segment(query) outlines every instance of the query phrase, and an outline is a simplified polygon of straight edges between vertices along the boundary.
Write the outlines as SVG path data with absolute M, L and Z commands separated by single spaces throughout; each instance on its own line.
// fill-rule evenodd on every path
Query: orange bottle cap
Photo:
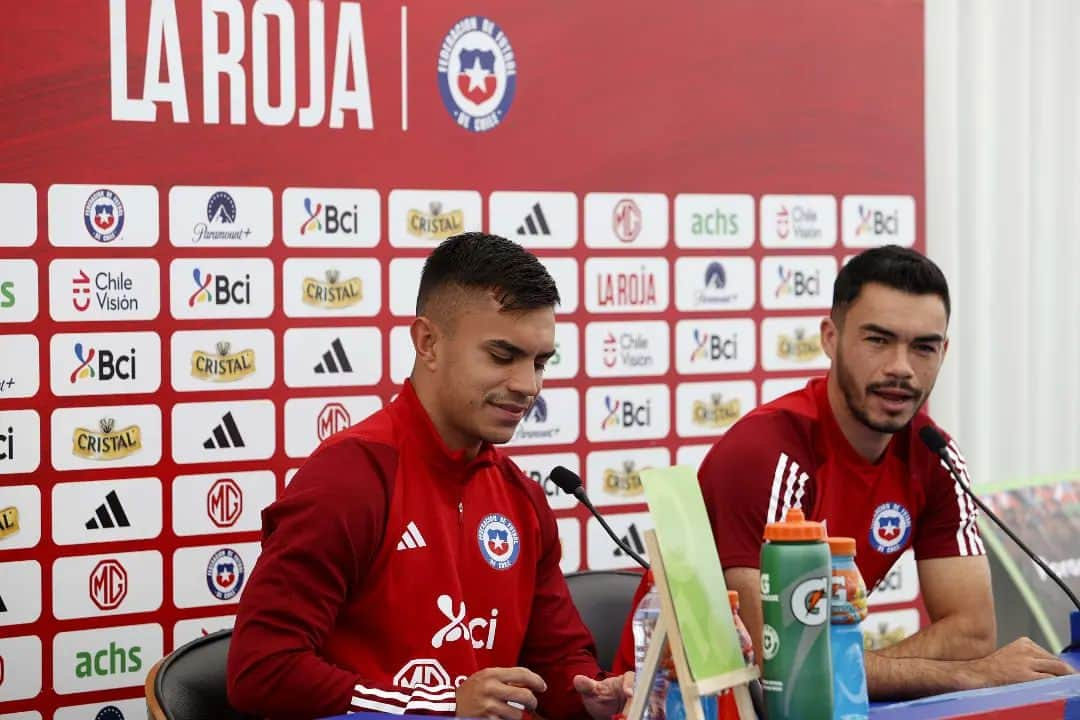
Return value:
M 856 543 L 855 538 L 838 536 L 836 537 L 829 537 L 827 541 L 829 545 L 831 555 L 849 555 L 854 556 L 856 553 Z
M 782 522 L 768 523 L 765 528 L 764 539 L 770 541 L 786 541 L 790 542 L 811 541 L 824 541 L 826 537 L 825 526 L 819 522 L 807 521 L 803 512 L 800 508 L 790 508 Z
M 739 595 L 738 591 L 732 590 L 728 590 L 728 597 L 730 606 L 733 611 L 738 610 L 739 606 Z

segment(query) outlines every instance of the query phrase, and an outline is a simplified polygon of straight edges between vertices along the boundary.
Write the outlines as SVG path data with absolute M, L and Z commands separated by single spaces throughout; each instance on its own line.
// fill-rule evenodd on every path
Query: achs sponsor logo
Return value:
M 484 132 L 493 129 L 503 122 L 515 95 L 517 76 L 516 58 L 508 37 L 494 21 L 482 16 L 467 16 L 458 21 L 443 38 L 437 62 L 438 87 L 445 107 L 458 126 L 473 132 Z
M 235 525 L 243 512 L 243 491 L 239 484 L 232 478 L 220 478 L 211 486 L 206 495 L 206 515 L 217 528 L 229 528 Z
M 129 646 L 112 641 L 102 649 L 96 651 L 92 649 L 76 652 L 75 677 L 81 679 L 96 677 L 105 677 L 137 672 L 143 668 L 142 647 L 137 645 Z
M 479 524 L 477 532 L 477 538 L 481 553 L 490 566 L 497 570 L 504 570 L 513 566 L 518 559 L 520 548 L 520 540 L 517 529 L 511 521 L 503 515 L 496 513 L 485 515 Z
M 214 553 L 207 564 L 206 573 L 207 584 L 211 594 L 219 600 L 232 600 L 241 590 L 245 577 L 245 569 L 243 560 L 237 552 L 230 548 L 223 548 Z
M 593 352 L 586 353 L 587 373 L 591 376 L 628 376 L 657 375 L 665 373 L 669 366 L 669 325 L 663 321 L 646 321 L 631 323 L 590 323 L 586 328 L 586 344 Z
M 842 217 L 842 241 L 845 246 L 861 248 L 892 244 L 910 247 L 915 243 L 915 205 L 913 196 L 870 196 L 845 196 L 842 201 L 841 213 Z
M 889 502 L 879 505 L 875 510 L 872 518 L 869 536 L 871 545 L 879 552 L 886 554 L 893 554 L 903 549 L 910 535 L 911 529 L 911 517 L 909 512 L 904 506 L 897 503 Z
M 394 676 L 393 682 L 396 687 L 409 690 L 417 689 L 432 692 L 451 690 L 465 682 L 466 676 L 460 675 L 452 682 L 448 673 L 438 660 L 429 658 L 409 660 Z
M 436 606 L 448 622 L 432 635 L 430 643 L 435 650 L 446 644 L 464 641 L 476 649 L 493 649 L 496 639 L 498 608 L 492 608 L 487 617 L 468 618 L 468 612 L 464 601 L 458 603 L 456 609 L 452 597 L 446 593 L 437 597 Z
M 128 594 L 128 574 L 126 568 L 116 559 L 106 559 L 99 562 L 90 573 L 89 580 L 89 592 L 91 601 L 102 611 L 112 610 L 118 608 Z
M 255 350 L 249 349 L 232 352 L 231 342 L 226 341 L 218 341 L 214 353 L 197 350 L 192 353 L 191 360 L 191 376 L 197 379 L 213 382 L 234 382 L 250 375 L 255 372 Z
M 339 402 L 332 402 L 326 404 L 319 413 L 316 422 L 316 434 L 320 442 L 325 440 L 336 433 L 351 426 L 352 420 L 349 412 L 345 405 Z
M 587 309 L 591 312 L 602 313 L 625 312 L 658 312 L 666 309 L 668 302 L 667 260 L 662 258 L 646 258 L 635 263 L 626 258 L 589 258 L 585 264 Z
M 675 243 L 680 247 L 709 248 L 750 248 L 754 240 L 754 201 L 751 195 L 735 194 L 731 195 L 715 194 L 678 194 L 675 199 Z
M 98 461 L 111 461 L 125 458 L 143 449 L 141 427 L 135 424 L 116 429 L 114 417 L 102 417 L 98 423 L 98 430 L 81 427 L 76 427 L 73 436 L 72 454 L 81 458 Z
M 692 420 L 698 426 L 712 430 L 726 428 L 731 425 L 742 416 L 742 405 L 739 398 L 725 399 L 722 393 L 714 393 L 706 400 L 697 399 L 693 401 L 692 410 Z
M 363 299 L 363 284 L 360 277 L 341 279 L 338 269 L 326 269 L 325 274 L 325 282 L 311 277 L 304 278 L 302 285 L 302 300 L 305 304 L 322 308 L 338 309 L 354 305 Z
M 440 241 L 444 240 L 451 236 L 464 232 L 464 210 L 460 209 L 444 210 L 441 202 L 431 201 L 426 211 L 414 209 L 409 210 L 406 223 L 406 232 L 414 237 L 427 240 Z
M 118 194 L 108 188 L 102 188 L 91 193 L 84 205 L 83 213 L 86 230 L 95 241 L 101 243 L 110 243 L 119 237 L 124 228 L 125 216 L 124 206 Z
M 13 506 L 0 508 L 0 540 L 6 539 L 19 531 L 19 512 L 17 507 Z
M 38 288 L 37 265 L 34 260 L 0 260 L 0 322 L 27 322 L 36 318 L 38 313 Z
M 56 693 L 67 694 L 125 687 L 141 687 L 145 680 L 146 670 L 152 663 L 163 656 L 163 638 L 160 624 L 144 624 L 59 633 L 53 639 L 53 681 Z M 63 720 L 74 720 L 66 716 Z M 78 717 L 89 717 L 84 714 Z
M 830 195 L 791 196 L 785 195 L 766 195 L 761 198 L 762 241 L 763 247 L 793 247 L 822 248 L 833 247 L 836 242 L 836 199 Z

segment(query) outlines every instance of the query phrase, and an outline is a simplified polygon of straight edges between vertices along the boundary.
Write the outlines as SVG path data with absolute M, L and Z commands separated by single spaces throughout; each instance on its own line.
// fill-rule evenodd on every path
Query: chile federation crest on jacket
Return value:
M 481 553 L 485 560 L 496 570 L 504 570 L 513 566 L 518 558 L 520 547 L 520 540 L 518 532 L 513 523 L 504 514 L 492 513 L 485 516 L 478 525 L 477 538 Z

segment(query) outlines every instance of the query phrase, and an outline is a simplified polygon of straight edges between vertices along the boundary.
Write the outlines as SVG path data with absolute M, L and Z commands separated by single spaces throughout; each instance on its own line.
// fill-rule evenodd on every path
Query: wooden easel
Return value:
M 644 659 L 643 678 L 637 678 L 634 694 L 624 713 L 627 720 L 641 720 L 651 691 L 651 685 L 659 664 L 666 641 L 670 647 L 688 720 L 705 720 L 701 698 L 719 694 L 728 688 L 733 691 L 741 720 L 757 720 L 747 685 L 759 676 L 758 667 L 754 665 L 713 677 L 694 678 L 691 673 L 682 634 L 680 630 L 660 548 L 654 531 L 650 530 L 644 534 L 654 579 L 661 601 L 660 613 Z

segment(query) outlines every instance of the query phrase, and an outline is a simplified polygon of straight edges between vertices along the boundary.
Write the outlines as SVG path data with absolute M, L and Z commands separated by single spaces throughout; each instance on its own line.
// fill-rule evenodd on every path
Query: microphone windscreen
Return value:
M 573 495 L 575 491 L 582 486 L 582 481 L 575 473 L 562 466 L 557 466 L 551 471 L 550 478 L 563 492 Z
M 947 444 L 945 439 L 941 433 L 932 425 L 926 425 L 920 430 L 919 434 L 920 438 L 933 453 L 940 455 L 945 449 Z

